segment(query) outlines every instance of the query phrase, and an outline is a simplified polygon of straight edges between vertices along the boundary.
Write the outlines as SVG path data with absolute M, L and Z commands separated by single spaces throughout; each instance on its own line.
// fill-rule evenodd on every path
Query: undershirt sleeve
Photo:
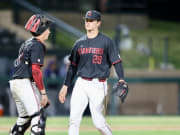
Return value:
M 79 61 L 79 56 L 77 48 L 78 44 L 77 46 L 77 42 L 76 42 L 73 47 L 71 51 L 71 55 L 70 55 L 69 59 L 71 62 L 71 64 L 75 66 L 78 65 Z
M 43 90 L 44 88 L 43 77 L 42 72 L 40 68 L 40 64 L 32 64 L 32 75 L 37 87 L 39 90 Z
M 73 79 L 76 74 L 77 68 L 78 67 L 73 64 L 71 64 L 68 69 L 68 71 L 65 79 L 64 84 L 65 85 L 69 87 L 70 87 L 71 84 Z
M 116 72 L 118 76 L 119 80 L 124 80 L 124 71 L 123 67 L 122 62 L 117 62 L 119 63 L 114 64 L 114 66 L 116 70 Z

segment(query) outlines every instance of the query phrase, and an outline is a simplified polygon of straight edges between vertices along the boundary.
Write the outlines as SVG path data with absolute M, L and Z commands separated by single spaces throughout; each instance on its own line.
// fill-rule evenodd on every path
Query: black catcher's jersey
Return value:
M 24 42 L 21 46 L 19 50 L 19 54 L 17 59 L 15 59 L 14 63 L 13 74 L 13 78 L 32 78 L 32 64 L 38 64 L 42 66 L 44 61 L 44 56 L 45 48 L 44 44 L 42 44 L 39 40 L 35 38 L 32 38 Z
M 82 77 L 91 78 L 105 78 L 109 77 L 110 72 L 110 68 L 112 64 L 115 64 L 121 61 L 121 60 L 118 48 L 115 45 L 111 39 L 104 35 L 100 33 L 93 39 L 88 39 L 86 35 L 77 40 L 71 52 L 70 60 L 72 64 L 77 66 L 77 75 Z

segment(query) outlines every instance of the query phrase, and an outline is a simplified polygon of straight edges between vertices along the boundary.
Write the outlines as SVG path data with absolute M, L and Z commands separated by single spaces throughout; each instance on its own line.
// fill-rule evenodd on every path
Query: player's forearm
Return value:
M 120 62 L 115 64 L 114 65 L 114 66 L 116 70 L 116 72 L 118 76 L 119 80 L 124 80 L 124 71 L 123 67 L 122 62 Z
M 32 64 L 32 73 L 34 81 L 35 81 L 36 85 L 37 86 L 39 90 L 43 92 L 44 89 L 45 91 L 44 87 L 43 78 L 42 72 L 40 68 L 40 65 L 36 64 Z
M 71 64 L 69 67 L 66 77 L 65 82 L 64 80 L 64 85 L 68 86 L 66 87 L 70 87 L 70 86 L 75 75 L 77 70 L 77 67 Z

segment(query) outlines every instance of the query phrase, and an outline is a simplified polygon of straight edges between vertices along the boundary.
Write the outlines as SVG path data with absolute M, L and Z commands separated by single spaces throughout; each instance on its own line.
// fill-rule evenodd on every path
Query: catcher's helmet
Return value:
M 29 20 L 27 22 L 25 26 L 25 29 L 33 33 L 35 33 L 36 36 L 37 34 L 37 36 L 42 34 L 49 26 L 50 28 L 50 24 L 52 24 L 52 22 L 46 17 L 43 15 L 37 14 L 32 16 L 31 16 Z

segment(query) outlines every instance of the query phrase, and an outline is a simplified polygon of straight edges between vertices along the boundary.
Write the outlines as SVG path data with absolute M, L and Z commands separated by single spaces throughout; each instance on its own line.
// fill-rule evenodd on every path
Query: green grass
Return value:
M 162 64 L 164 59 L 163 57 L 164 55 L 164 50 L 165 38 L 168 38 L 168 62 L 172 64 L 176 68 L 174 69 L 179 69 L 180 67 L 180 62 L 179 64 L 180 54 L 179 56 L 180 49 L 180 45 L 179 47 L 180 41 L 180 36 L 179 32 L 180 24 L 175 22 L 169 22 L 154 20 L 150 20 L 149 25 L 150 26 L 146 29 L 138 30 L 132 30 L 131 35 L 134 39 L 135 37 L 137 41 L 135 45 L 139 44 L 137 43 L 139 42 L 143 42 L 146 46 L 148 43 L 148 41 L 151 37 L 152 39 L 152 53 L 155 59 L 156 68 L 159 68 L 161 62 Z M 138 62 L 138 60 L 134 58 L 134 62 L 137 66 L 137 64 L 142 65 L 142 64 L 144 61 Z M 139 57 L 143 57 L 142 55 L 138 55 Z
M 113 131 L 113 135 L 179 135 L 180 133 L 180 116 L 121 116 L 119 117 L 115 116 L 113 117 L 107 117 L 107 123 L 109 124 Z M 69 118 L 67 117 L 48 117 L 47 124 L 47 129 L 46 131 L 47 135 L 63 135 L 68 134 L 67 129 L 68 131 L 68 124 Z M 84 117 L 81 123 L 80 131 L 80 135 L 100 135 L 100 134 L 94 127 L 90 117 Z M 8 131 L 9 129 L 13 124 L 16 120 L 16 118 L 5 117 L 1 117 L 0 120 L 0 135 L 8 135 Z M 29 135 L 29 129 L 28 132 L 24 135 Z
M 124 67 L 129 68 L 145 69 L 148 68 L 148 59 L 149 57 L 141 52 L 136 51 L 136 46 L 141 43 L 142 45 L 143 43 L 145 47 L 148 47 L 148 42 L 151 37 L 152 41 L 152 55 L 154 56 L 155 62 L 155 68 L 158 69 L 160 68 L 160 64 L 164 62 L 164 50 L 165 38 L 168 38 L 168 63 L 172 64 L 173 65 L 175 69 L 180 69 L 180 65 L 179 61 L 180 57 L 179 52 L 180 54 L 180 45 L 179 47 L 180 41 L 180 36 L 179 31 L 180 27 L 180 23 L 174 22 L 163 21 L 155 20 L 149 20 L 149 27 L 145 29 L 134 29 L 130 30 L 130 37 L 132 38 L 133 44 L 133 48 L 130 50 L 121 52 L 121 56 L 124 61 L 123 60 L 124 66 Z M 114 31 L 102 31 L 111 37 L 115 36 L 114 35 Z

